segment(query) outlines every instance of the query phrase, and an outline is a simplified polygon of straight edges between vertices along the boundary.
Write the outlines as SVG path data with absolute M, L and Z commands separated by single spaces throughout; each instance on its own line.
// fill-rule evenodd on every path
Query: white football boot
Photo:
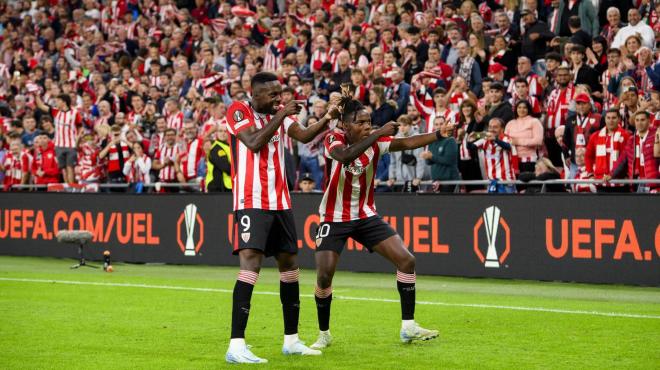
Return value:
M 408 325 L 401 328 L 400 334 L 400 338 L 403 343 L 410 343 L 414 341 L 424 341 L 428 340 L 433 339 L 439 336 L 439 332 L 436 330 L 431 330 L 423 328 L 417 324 L 415 321 L 412 325 Z

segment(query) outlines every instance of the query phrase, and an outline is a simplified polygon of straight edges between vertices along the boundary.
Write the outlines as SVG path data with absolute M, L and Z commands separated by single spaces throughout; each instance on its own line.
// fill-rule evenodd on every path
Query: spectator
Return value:
M 557 169 L 548 158 L 540 158 L 534 165 L 533 171 L 529 172 L 523 172 L 522 169 L 518 179 L 523 182 L 536 181 L 558 180 L 562 177 Z M 545 192 L 567 192 L 563 184 L 547 184 L 545 187 Z M 527 185 L 526 188 L 525 193 L 540 193 L 542 189 L 542 185 Z
M 197 180 L 197 168 L 200 161 L 204 160 L 205 154 L 203 147 L 204 136 L 208 136 L 208 132 L 206 135 L 199 135 L 197 124 L 193 121 L 189 119 L 185 119 L 183 129 L 183 140 L 181 144 L 182 151 L 180 154 L 180 171 L 182 175 L 178 179 L 181 183 L 196 182 Z
M 576 96 L 575 99 L 577 114 L 571 117 L 567 120 L 563 139 L 564 145 L 568 152 L 570 159 L 571 166 L 570 178 L 574 178 L 577 168 L 575 160 L 575 150 L 579 148 L 586 148 L 591 134 L 600 128 L 600 122 L 601 118 L 599 114 L 592 112 L 591 100 L 587 94 L 581 93 Z
M 181 152 L 180 147 L 176 145 L 177 131 L 171 128 L 165 130 L 164 144 L 156 151 L 152 164 L 152 168 L 159 171 L 158 176 L 158 181 L 165 183 L 175 183 L 180 173 L 180 162 Z M 165 187 L 163 191 L 168 192 L 175 192 L 174 188 Z
M 232 190 L 231 167 L 232 160 L 231 155 L 231 149 L 228 143 L 229 136 L 227 131 L 227 127 L 224 124 L 218 127 L 217 133 L 217 137 L 213 143 L 206 157 L 207 165 L 207 174 L 205 180 L 205 188 L 207 192 L 228 192 Z
M 33 146 L 35 138 L 41 134 L 41 130 L 36 128 L 36 119 L 32 116 L 25 116 L 23 120 L 23 132 L 21 138 L 22 142 L 25 147 L 29 148 Z
M 536 15 L 532 12 L 528 10 L 524 10 L 520 13 L 523 21 L 525 31 L 523 35 L 521 46 L 522 55 L 530 59 L 531 63 L 534 63 L 538 60 L 543 58 L 547 51 L 546 43 L 555 36 L 549 30 L 547 25 L 543 22 L 538 20 Z
M 374 86 L 369 93 L 369 103 L 372 108 L 371 119 L 373 128 L 378 128 L 391 121 L 395 120 L 395 115 L 396 103 L 392 101 L 386 101 L 384 90 L 381 86 Z
M 619 112 L 615 109 L 609 109 L 605 116 L 605 126 L 597 132 L 593 133 L 589 139 L 585 155 L 585 171 L 589 177 L 600 180 L 606 175 L 610 174 L 614 168 L 614 165 L 623 153 L 626 143 L 630 137 L 630 133 L 620 126 L 621 121 Z M 605 183 L 597 186 L 598 192 L 628 192 L 628 188 L 620 185 Z
M 644 111 L 640 111 L 635 114 L 634 118 L 635 122 L 636 132 L 626 143 L 624 152 L 616 162 L 611 173 L 602 177 L 606 182 L 613 178 L 646 179 L 658 179 L 658 161 L 654 154 L 654 142 L 656 139 L 656 127 L 650 127 L 650 115 Z M 657 192 L 658 184 L 641 184 L 637 186 L 637 192 Z
M 75 183 L 74 170 L 77 159 L 76 143 L 77 129 L 82 123 L 82 118 L 78 111 L 71 108 L 71 96 L 64 94 L 60 94 L 55 100 L 57 108 L 52 108 L 44 103 L 39 95 L 35 93 L 36 106 L 42 111 L 49 114 L 54 118 L 55 140 L 55 149 L 60 170 L 64 171 L 63 178 L 68 183 Z
M 131 154 L 131 150 L 127 142 L 121 138 L 121 127 L 117 125 L 111 126 L 111 136 L 109 140 L 103 140 L 101 144 L 103 148 L 99 154 L 99 159 L 103 159 L 107 158 L 108 163 L 107 168 L 107 179 L 109 184 L 118 184 L 125 183 L 126 179 L 123 171 L 125 162 L 128 160 Z
M 19 136 L 15 135 L 9 137 L 9 150 L 4 159 L 1 170 L 5 172 L 4 184 L 4 191 L 11 191 L 13 185 L 27 185 L 30 178 L 30 171 L 32 164 L 32 156 L 24 148 Z
M 515 185 L 509 185 L 497 184 L 497 181 L 516 181 L 515 173 L 517 169 L 515 158 L 515 149 L 511 144 L 510 140 L 504 133 L 504 123 L 502 119 L 496 117 L 489 119 L 488 130 L 484 138 L 474 131 L 468 138 L 468 142 L 482 152 L 484 160 L 484 166 L 487 179 L 493 181 L 495 186 L 491 186 L 491 192 L 506 193 L 516 193 Z
M 404 192 L 406 186 L 414 191 L 418 188 L 423 176 L 425 164 L 421 159 L 420 155 L 424 148 L 416 149 L 390 153 L 390 160 L 388 185 L 392 187 L 396 181 L 404 181 Z M 396 121 L 400 124 L 398 134 L 394 137 L 408 137 L 419 133 L 411 124 L 411 120 L 407 115 L 403 115 Z
M 98 183 L 102 178 L 102 170 L 99 156 L 100 152 L 92 134 L 86 134 L 80 138 L 78 146 L 78 156 L 79 160 L 75 169 L 76 178 L 79 183 L 88 184 Z M 99 133 L 99 137 L 106 137 L 110 131 L 110 127 L 106 124 L 95 126 L 95 130 Z
M 490 85 L 489 96 L 490 106 L 483 108 L 482 113 L 484 122 L 490 122 L 491 119 L 496 118 L 500 119 L 503 123 L 502 127 L 513 118 L 513 113 L 511 104 L 508 101 L 504 100 L 504 86 L 500 83 L 496 82 Z
M 477 96 L 480 90 L 481 80 L 482 77 L 479 65 L 473 57 L 469 53 L 469 47 L 468 42 L 464 41 L 457 42 L 458 60 L 455 69 L 456 75 L 462 77 L 471 91 Z
M 395 101 L 397 106 L 394 116 L 395 119 L 405 113 L 407 109 L 410 97 L 411 86 L 404 81 L 404 73 L 402 69 L 398 67 L 394 67 L 391 73 L 392 83 L 387 89 L 385 93 L 386 99 Z
M 300 192 L 307 193 L 319 192 L 319 191 L 316 186 L 316 184 L 313 178 L 310 173 L 303 173 L 300 178 L 299 182 L 298 183 L 298 187 L 300 190 Z
M 478 160 L 478 154 L 476 148 L 470 146 L 467 139 L 473 132 L 483 132 L 485 127 L 484 122 L 477 119 L 477 107 L 472 100 L 465 100 L 461 105 L 457 136 L 459 143 L 459 169 L 463 180 L 482 180 L 481 171 Z M 470 185 L 465 187 L 468 192 L 480 189 L 483 187 Z
M 60 183 L 60 173 L 57 162 L 54 143 L 45 135 L 40 135 L 35 138 L 34 162 L 33 160 L 31 171 L 34 183 L 38 185 L 46 185 L 52 183 Z
M 504 133 L 511 141 L 511 143 L 515 148 L 519 161 L 519 168 L 521 172 L 534 172 L 535 164 L 539 157 L 539 150 L 543 143 L 543 127 L 539 120 L 530 115 L 532 108 L 530 104 L 527 100 L 521 100 L 515 106 L 515 119 L 507 123 Z
M 141 193 L 143 184 L 150 184 L 150 172 L 152 165 L 151 158 L 147 155 L 145 153 L 141 143 L 137 142 L 132 144 L 133 153 L 130 157 L 124 164 L 123 173 L 126 177 L 127 181 L 131 186 L 132 190 L 137 193 Z
M 455 125 L 451 123 L 447 123 L 443 116 L 438 116 L 434 122 L 434 131 L 441 131 L 441 139 L 430 144 L 427 151 L 420 153 L 420 158 L 425 160 L 425 163 L 431 167 L 431 180 L 435 182 L 438 181 L 459 180 L 460 176 L 458 168 L 458 145 L 453 136 Z M 437 192 L 452 192 L 455 186 L 434 184 L 434 190 Z
M 585 164 L 585 155 L 586 151 L 585 148 L 578 148 L 575 155 L 577 168 L 577 172 L 575 176 L 575 180 L 589 180 L 593 177 L 586 169 Z M 577 193 L 597 193 L 597 186 L 592 183 L 576 183 L 571 185 L 572 192 Z
M 574 77 L 573 81 L 574 85 L 587 84 L 593 93 L 594 97 L 598 98 L 602 98 L 602 87 L 598 81 L 598 75 L 594 69 L 585 64 L 585 60 L 586 56 L 585 47 L 581 45 L 575 45 L 570 52 L 570 56 L 572 67 L 571 71 Z
M 631 8 L 628 12 L 628 25 L 620 29 L 616 34 L 612 42 L 611 47 L 616 48 L 621 48 L 629 36 L 637 34 L 641 36 L 643 45 L 653 49 L 655 45 L 655 33 L 649 25 L 641 21 L 641 16 L 639 10 L 635 8 Z
M 312 177 L 314 183 L 320 188 L 323 178 L 323 171 L 322 167 L 324 164 L 320 159 L 322 154 L 323 146 L 323 140 L 326 135 L 320 135 L 308 143 L 298 143 L 299 167 L 298 169 L 300 173 L 306 173 Z M 312 116 L 307 119 L 306 127 L 320 121 L 316 116 Z
M 612 45 L 614 39 L 619 30 L 627 25 L 621 21 L 621 11 L 616 7 L 612 6 L 606 9 L 606 17 L 607 23 L 601 28 L 600 35 L 606 39 L 608 45 Z M 601 13 L 603 10 L 604 3 L 601 3 L 599 8 Z
M 573 1 L 561 1 L 558 9 L 559 31 L 558 36 L 569 37 L 573 34 L 570 30 L 572 17 L 577 17 L 577 20 L 582 24 L 582 28 L 588 35 L 593 36 L 598 35 L 600 30 L 598 17 L 594 6 L 590 0 L 577 0 Z

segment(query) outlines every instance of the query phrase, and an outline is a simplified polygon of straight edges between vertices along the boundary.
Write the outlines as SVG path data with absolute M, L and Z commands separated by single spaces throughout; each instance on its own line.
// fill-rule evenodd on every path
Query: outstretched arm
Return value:
M 391 143 L 389 149 L 390 152 L 406 150 L 419 148 L 427 145 L 439 139 L 439 132 L 435 132 L 427 134 L 421 134 L 403 138 L 394 138 Z
M 318 134 L 322 132 L 326 129 L 329 122 L 339 116 L 339 112 L 336 107 L 332 107 L 319 121 L 307 127 L 306 128 L 296 122 L 289 127 L 287 134 L 292 138 L 303 143 L 307 143 L 313 140 Z
M 395 134 L 398 126 L 395 122 L 390 122 L 382 127 L 374 131 L 366 138 L 356 144 L 347 146 L 345 145 L 340 145 L 331 150 L 330 154 L 332 158 L 342 163 L 347 165 L 351 163 L 362 154 L 381 137 L 386 136 L 391 136 Z

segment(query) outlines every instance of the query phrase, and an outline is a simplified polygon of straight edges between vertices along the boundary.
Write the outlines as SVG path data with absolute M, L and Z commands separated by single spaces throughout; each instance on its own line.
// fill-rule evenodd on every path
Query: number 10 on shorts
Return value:
M 317 248 L 322 242 L 323 238 L 327 237 L 329 235 L 330 231 L 330 225 L 326 223 L 320 225 L 318 231 L 317 230 L 316 241 L 315 241 Z

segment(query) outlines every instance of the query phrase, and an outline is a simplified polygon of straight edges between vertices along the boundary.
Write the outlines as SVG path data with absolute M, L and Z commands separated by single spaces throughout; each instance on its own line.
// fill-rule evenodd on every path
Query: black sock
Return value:
M 280 281 L 280 295 L 282 306 L 284 322 L 284 329 L 285 335 L 290 335 L 298 333 L 299 313 L 300 309 L 299 290 L 299 285 L 298 281 L 292 282 L 284 282 Z
M 329 330 L 329 326 L 331 307 L 332 297 L 331 293 L 329 296 L 322 298 L 315 295 L 315 298 L 317 309 L 319 328 L 320 331 L 325 331 Z
M 244 338 L 249 315 L 251 296 L 253 291 L 254 285 L 238 280 L 237 280 L 234 288 L 233 295 L 232 320 L 232 329 L 231 338 Z
M 410 274 L 397 271 L 397 288 L 400 295 L 402 318 L 402 320 L 414 320 L 415 302 L 416 295 L 415 290 L 415 282 L 416 278 L 414 272 Z

